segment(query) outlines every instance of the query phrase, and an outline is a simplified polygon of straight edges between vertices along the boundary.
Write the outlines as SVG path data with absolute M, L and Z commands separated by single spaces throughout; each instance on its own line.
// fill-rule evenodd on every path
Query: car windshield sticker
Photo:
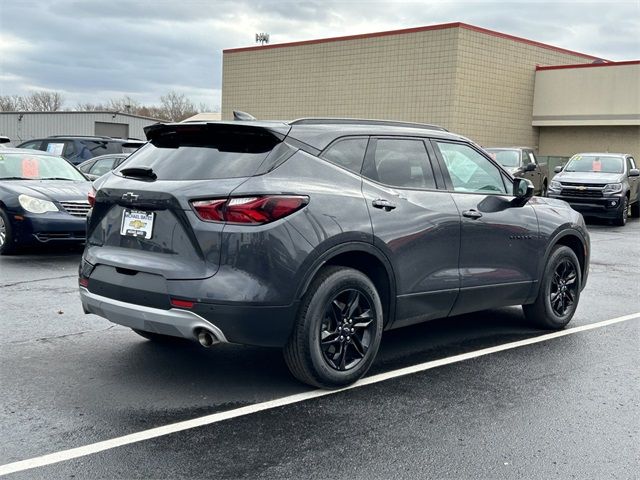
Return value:
M 601 172 L 602 168 L 602 165 L 598 156 L 593 160 L 592 165 L 592 171 L 595 172 Z
M 37 160 L 33 158 L 27 158 L 22 158 L 21 168 L 22 172 L 22 176 L 28 178 L 34 178 L 39 176 L 39 164 Z
M 47 152 L 56 155 L 61 156 L 63 151 L 64 145 L 64 143 L 49 143 L 47 146 Z

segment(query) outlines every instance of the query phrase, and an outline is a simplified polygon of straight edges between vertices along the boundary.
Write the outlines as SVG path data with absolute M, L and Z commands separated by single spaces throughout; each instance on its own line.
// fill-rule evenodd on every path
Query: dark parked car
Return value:
M 534 194 L 542 196 L 547 196 L 549 180 L 548 170 L 546 165 L 540 164 L 532 149 L 523 147 L 511 147 L 509 148 L 487 148 L 485 149 L 490 155 L 494 159 L 511 173 L 512 176 L 525 178 L 531 181 L 534 186 Z
M 108 154 L 95 157 L 80 164 L 77 167 L 86 177 L 93 181 L 119 165 L 130 155 L 128 154 Z
M 77 169 L 62 158 L 39 151 L 20 149 L 3 149 L 0 153 L 0 255 L 14 252 L 18 247 L 35 243 L 64 242 L 81 242 L 85 240 L 86 226 L 86 215 L 90 208 L 87 199 L 91 184 Z
M 631 155 L 610 153 L 582 153 L 573 156 L 564 167 L 556 167 L 556 174 L 550 185 L 549 197 L 561 199 L 569 203 L 575 210 L 580 211 L 583 215 L 609 219 L 619 226 L 625 226 L 630 210 L 632 216 L 640 217 L 640 172 L 637 167 L 634 159 Z
M 534 196 L 530 181 L 512 177 L 475 144 L 461 136 L 427 126 L 351 120 L 304 119 L 286 123 L 254 121 L 157 125 L 146 128 L 149 143 L 128 158 L 126 163 L 95 181 L 87 243 L 79 273 L 80 295 L 84 310 L 125 326 L 152 340 L 186 337 L 207 346 L 220 342 L 282 347 L 288 367 L 299 380 L 321 387 L 336 387 L 352 383 L 366 373 L 377 352 L 383 330 L 494 307 L 523 304 L 526 317 L 537 326 L 558 330 L 571 320 L 587 278 L 590 240 L 581 215 L 561 201 Z
M 78 165 L 85 161 L 94 157 L 109 154 L 131 153 L 145 143 L 131 139 L 120 139 L 108 137 L 92 136 L 67 136 L 57 135 L 41 139 L 33 139 L 22 143 L 17 147 L 22 148 L 41 150 L 57 155 L 61 156 L 68 160 L 75 165 Z

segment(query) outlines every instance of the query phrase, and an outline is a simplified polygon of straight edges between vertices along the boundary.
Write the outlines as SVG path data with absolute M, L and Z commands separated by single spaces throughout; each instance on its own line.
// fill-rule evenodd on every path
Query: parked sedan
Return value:
M 312 385 L 331 388 L 347 385 L 364 375 L 374 361 L 384 330 L 458 314 L 511 305 L 523 305 L 525 317 L 534 325 L 548 329 L 561 329 L 572 319 L 589 272 L 589 238 L 582 216 L 564 202 L 533 196 L 533 185 L 527 179 L 514 178 L 469 139 L 429 125 L 350 119 L 304 119 L 286 123 L 247 121 L 153 125 L 145 130 L 150 141 L 123 164 L 95 181 L 86 245 L 79 274 L 80 295 L 84 310 L 130 328 L 147 339 L 162 341 L 178 336 L 200 342 L 205 347 L 221 342 L 280 347 L 293 376 Z
M 14 252 L 18 247 L 29 244 L 56 242 L 84 242 L 86 234 L 86 215 L 90 207 L 87 198 L 91 185 L 84 175 L 63 158 L 38 151 L 13 148 L 0 150 L 0 255 Z
M 626 224 L 630 209 L 632 216 L 640 216 L 640 173 L 632 156 L 627 154 L 603 153 L 583 153 L 575 155 L 569 160 L 564 168 L 556 167 L 556 175 L 551 182 L 548 195 L 568 202 L 573 208 L 587 216 L 599 217 L 611 220 L 617 225 L 622 226 Z
M 107 155 L 102 155 L 91 159 L 84 162 L 76 167 L 90 180 L 96 180 L 96 179 L 120 165 L 130 154 L 109 154 Z

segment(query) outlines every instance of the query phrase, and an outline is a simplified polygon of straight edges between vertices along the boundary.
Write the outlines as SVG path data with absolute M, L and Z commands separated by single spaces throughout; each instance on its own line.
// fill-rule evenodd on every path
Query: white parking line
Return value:
M 334 394 L 399 377 L 503 351 L 543 342 L 565 336 L 640 318 L 640 312 L 530 338 L 423 363 L 367 377 L 346 388 L 335 390 L 315 390 L 205 416 L 158 427 L 76 448 L 69 449 L 0 466 L 0 476 L 57 463 L 147 440 L 248 415 L 259 412 Z

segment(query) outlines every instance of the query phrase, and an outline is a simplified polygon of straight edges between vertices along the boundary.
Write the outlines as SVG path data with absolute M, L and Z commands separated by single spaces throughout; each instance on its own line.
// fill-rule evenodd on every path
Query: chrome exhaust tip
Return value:
M 213 334 L 207 330 L 201 329 L 197 335 L 198 341 L 203 347 L 208 348 L 220 342 L 218 338 Z

